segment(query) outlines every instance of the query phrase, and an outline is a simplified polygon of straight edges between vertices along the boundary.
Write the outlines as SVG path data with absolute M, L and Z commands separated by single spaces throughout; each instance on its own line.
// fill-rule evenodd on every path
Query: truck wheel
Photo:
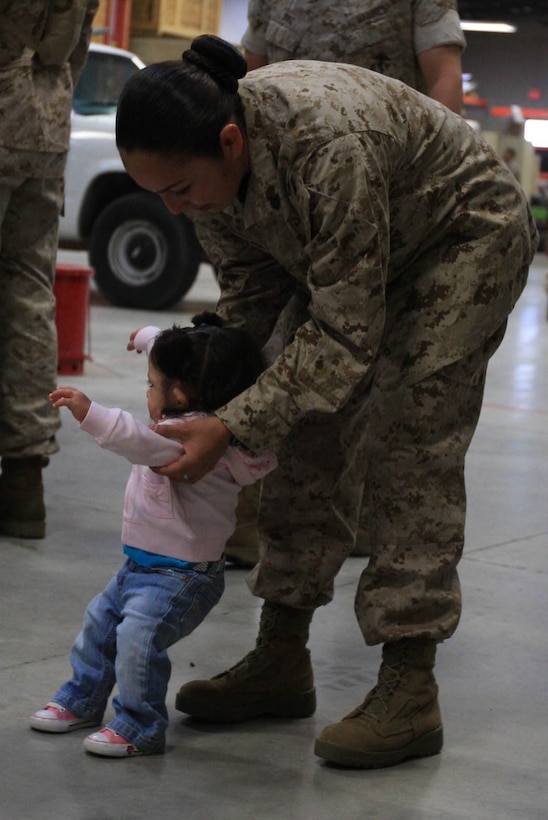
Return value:
M 133 193 L 117 199 L 103 210 L 94 224 L 90 238 L 90 262 L 95 271 L 95 278 L 99 291 L 112 304 L 124 307 L 146 309 L 162 309 L 176 304 L 189 289 L 195 280 L 202 257 L 202 251 L 195 234 L 193 225 L 183 217 L 171 215 L 159 198 L 149 193 Z

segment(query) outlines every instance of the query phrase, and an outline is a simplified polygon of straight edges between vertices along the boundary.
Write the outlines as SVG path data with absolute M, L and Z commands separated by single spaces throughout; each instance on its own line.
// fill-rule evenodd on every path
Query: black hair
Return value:
M 243 113 L 238 91 L 238 80 L 245 75 L 247 68 L 243 55 L 226 41 L 212 35 L 201 35 L 193 40 L 191 48 L 183 53 L 182 60 L 152 64 L 132 76 L 124 86 L 118 102 L 116 125 L 116 141 L 118 148 L 130 152 L 134 150 L 164 154 L 181 154 L 191 156 L 221 157 L 220 132 L 229 121 L 236 121 L 243 129 Z
M 211 412 L 221 407 L 254 383 L 266 366 L 259 347 L 246 331 L 236 328 L 225 328 L 220 318 L 215 314 L 206 312 L 192 317 L 193 327 L 173 327 L 158 334 L 150 352 L 150 360 L 156 369 L 170 380 L 177 380 L 187 388 L 191 404 L 188 410 Z

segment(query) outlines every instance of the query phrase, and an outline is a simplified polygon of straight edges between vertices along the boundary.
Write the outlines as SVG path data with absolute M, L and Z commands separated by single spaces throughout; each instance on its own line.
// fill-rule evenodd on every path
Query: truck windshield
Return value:
M 139 65 L 126 57 L 97 51 L 90 51 L 86 64 L 74 91 L 73 108 L 80 115 L 108 114 L 115 112 L 120 93 L 127 80 L 140 69 Z

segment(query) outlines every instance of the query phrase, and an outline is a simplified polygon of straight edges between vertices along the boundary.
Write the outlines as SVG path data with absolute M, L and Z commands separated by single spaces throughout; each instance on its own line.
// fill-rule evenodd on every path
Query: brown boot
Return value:
M 304 718 L 313 714 L 316 707 L 316 700 L 310 656 L 306 646 L 313 609 L 294 609 L 265 601 L 262 609 L 259 634 L 255 648 L 233 667 L 209 680 L 192 681 L 182 686 L 176 698 L 176 709 L 202 720 L 223 723 L 236 722 L 268 715 L 285 718 Z
M 361 705 L 338 723 L 325 727 L 315 743 L 315 754 L 330 762 L 354 768 L 377 768 L 391 766 L 413 757 L 424 757 L 437 754 L 441 751 L 443 740 L 442 722 L 437 698 L 438 688 L 433 675 L 436 642 L 428 639 L 407 639 L 397 642 L 384 644 L 383 658 L 376 685 Z
M 44 538 L 46 529 L 45 518 L 44 491 L 42 479 L 42 468 L 50 461 L 45 456 L 33 456 L 19 459 L 3 457 L 1 462 L 2 470 L 0 477 L 0 533 L 14 537 L 25 538 Z

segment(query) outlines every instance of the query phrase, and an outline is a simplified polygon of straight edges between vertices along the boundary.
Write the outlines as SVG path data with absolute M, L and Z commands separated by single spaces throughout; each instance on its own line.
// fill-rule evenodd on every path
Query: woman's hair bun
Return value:
M 247 64 L 243 56 L 240 51 L 228 42 L 223 39 L 213 35 L 204 34 L 197 37 L 192 41 L 191 48 L 198 53 L 207 59 L 210 59 L 223 67 L 237 79 L 243 78 L 247 71 Z
M 200 35 L 192 41 L 190 50 L 183 52 L 183 61 L 196 65 L 210 75 L 219 85 L 232 93 L 236 93 L 238 88 L 238 80 L 246 75 L 247 69 L 247 63 L 239 50 L 226 41 L 214 35 Z
M 196 327 L 204 326 L 208 326 L 223 327 L 223 322 L 221 318 L 217 314 L 210 312 L 204 312 L 194 316 L 191 320 L 192 324 Z

